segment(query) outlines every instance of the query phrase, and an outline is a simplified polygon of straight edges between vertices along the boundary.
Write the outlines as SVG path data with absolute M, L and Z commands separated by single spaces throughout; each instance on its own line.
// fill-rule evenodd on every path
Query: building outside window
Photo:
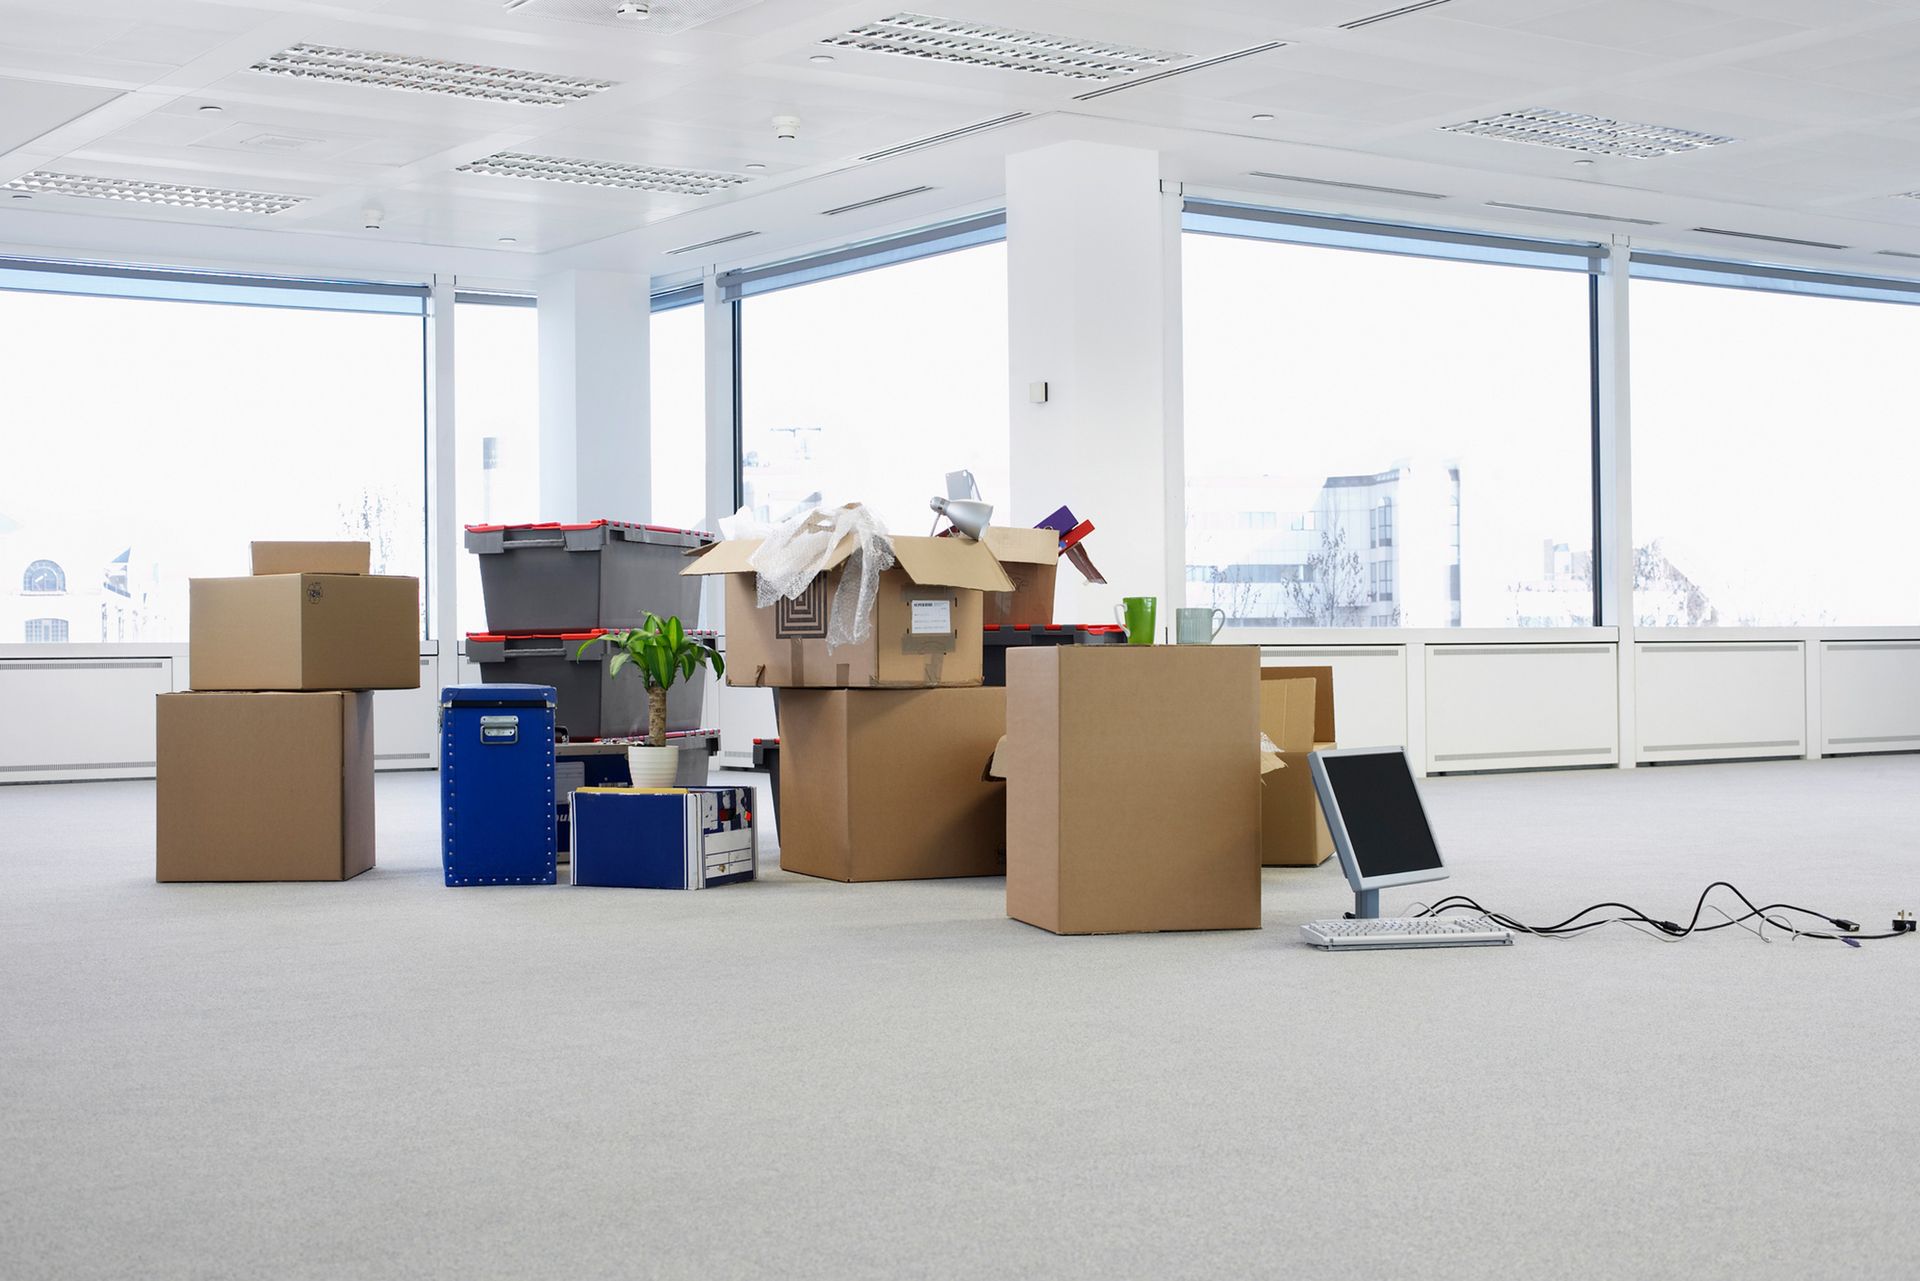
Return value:
M 933 526 L 928 497 L 943 493 L 945 472 L 971 469 L 985 500 L 1003 508 L 1010 501 L 1006 258 L 1004 242 L 993 241 L 745 296 L 740 305 L 742 486 L 746 504 L 764 519 L 776 519 L 814 490 L 829 503 L 865 502 L 895 534 L 925 535 Z
M 1592 246 L 1470 245 L 1420 239 L 1418 232 L 1251 220 L 1233 207 L 1189 205 L 1183 242 L 1188 564 L 1304 566 L 1300 579 L 1190 578 L 1185 604 L 1223 608 L 1232 627 L 1590 625 L 1593 619 L 1592 494 Z M 1219 512 L 1275 511 L 1273 525 L 1222 527 Z M 1566 545 L 1569 557 L 1545 564 L 1540 548 Z
M 540 507 L 538 314 L 532 297 L 464 293 L 458 298 L 455 332 L 455 506 L 458 525 L 528 523 L 547 519 Z M 462 634 L 486 630 L 478 558 L 463 548 L 458 559 L 458 625 Z
M 706 497 L 706 432 L 705 314 L 696 288 L 668 307 L 656 302 L 650 323 L 652 506 L 652 522 L 682 528 L 711 528 Z M 731 511 L 711 513 L 713 521 Z
M 250 540 L 364 538 L 372 543 L 375 571 L 423 577 L 426 570 L 424 288 L 139 272 L 75 272 L 0 259 L 0 386 L 5 388 L 9 459 L 0 473 L 0 630 L 50 644 L 99 633 L 102 640 L 169 642 L 187 639 L 187 582 L 192 577 L 248 573 Z M 112 377 L 100 376 L 102 351 L 113 353 Z M 47 605 L 50 591 L 64 594 L 59 609 Z
M 1634 613 L 1640 627 L 1907 625 L 1920 619 L 1920 572 L 1914 569 L 1912 504 L 1897 496 L 1920 467 L 1920 432 L 1915 429 L 1913 356 L 1920 348 L 1920 296 L 1912 284 L 1774 275 L 1764 268 L 1635 258 L 1631 288 Z

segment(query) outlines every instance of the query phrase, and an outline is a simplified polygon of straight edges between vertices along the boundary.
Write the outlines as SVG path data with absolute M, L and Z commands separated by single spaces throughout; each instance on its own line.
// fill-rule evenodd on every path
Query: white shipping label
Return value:
M 943 599 L 927 600 L 911 600 L 911 635 L 948 635 L 953 632 L 952 617 L 952 601 Z

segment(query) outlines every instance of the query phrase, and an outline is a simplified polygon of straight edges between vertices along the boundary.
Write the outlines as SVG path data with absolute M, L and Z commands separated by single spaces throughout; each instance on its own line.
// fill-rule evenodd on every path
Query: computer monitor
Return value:
M 1448 873 L 1429 824 L 1404 749 L 1396 748 L 1332 749 L 1310 753 L 1308 766 L 1344 871 L 1356 897 L 1355 917 L 1379 917 L 1378 893 L 1381 888 L 1446 878 Z

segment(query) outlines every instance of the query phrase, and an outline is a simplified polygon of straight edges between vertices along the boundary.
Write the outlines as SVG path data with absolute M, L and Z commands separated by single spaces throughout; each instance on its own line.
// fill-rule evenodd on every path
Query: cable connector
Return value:
M 1902 933 L 1914 932 L 1920 923 L 1909 911 L 1902 909 L 1893 919 L 1891 923 L 1892 932 L 1897 934 Z
M 1843 918 L 1832 918 L 1831 923 L 1837 928 L 1845 932 L 1851 933 L 1858 932 L 1860 928 L 1859 923 Z

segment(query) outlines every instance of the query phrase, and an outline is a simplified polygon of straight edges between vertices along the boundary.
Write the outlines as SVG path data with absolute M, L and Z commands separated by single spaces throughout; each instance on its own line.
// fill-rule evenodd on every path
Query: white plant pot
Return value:
M 676 746 L 630 746 L 627 750 L 632 783 L 635 788 L 670 788 L 675 786 L 682 749 Z

